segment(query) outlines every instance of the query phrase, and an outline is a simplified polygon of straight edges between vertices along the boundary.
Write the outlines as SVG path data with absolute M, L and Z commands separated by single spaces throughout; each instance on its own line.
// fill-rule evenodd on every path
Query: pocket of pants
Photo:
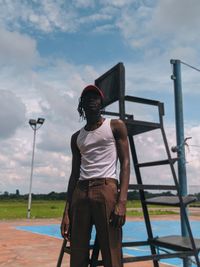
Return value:
M 112 188 L 113 191 L 117 193 L 118 191 L 118 185 L 116 183 L 112 182 L 108 182 L 107 185 L 111 187 L 109 188 Z
M 118 188 L 117 184 L 110 182 L 112 183 L 107 183 L 106 186 L 106 190 L 108 191 L 107 195 L 108 193 L 109 198 L 111 198 L 110 200 L 114 202 L 115 203 L 116 203 L 118 194 Z

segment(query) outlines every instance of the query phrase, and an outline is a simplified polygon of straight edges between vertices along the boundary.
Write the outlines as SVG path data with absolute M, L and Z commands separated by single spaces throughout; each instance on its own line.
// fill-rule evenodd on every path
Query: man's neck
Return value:
M 85 129 L 89 130 L 93 130 L 96 129 L 101 126 L 104 120 L 104 119 L 101 115 L 101 114 L 96 115 L 95 113 L 95 115 L 86 117 L 87 122 L 85 128 Z

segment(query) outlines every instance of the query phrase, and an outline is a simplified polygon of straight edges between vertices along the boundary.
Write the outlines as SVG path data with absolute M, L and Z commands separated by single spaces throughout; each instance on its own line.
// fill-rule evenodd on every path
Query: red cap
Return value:
M 89 91 L 96 91 L 100 95 L 102 99 L 104 99 L 104 95 L 102 91 L 95 85 L 89 85 L 87 86 L 83 89 L 83 90 L 81 94 L 81 96 L 82 98 L 84 94 Z

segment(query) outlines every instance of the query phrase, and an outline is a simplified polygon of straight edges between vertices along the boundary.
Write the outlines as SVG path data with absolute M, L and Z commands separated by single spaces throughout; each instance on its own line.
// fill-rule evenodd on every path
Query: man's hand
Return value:
M 69 241 L 70 239 L 70 222 L 68 214 L 68 212 L 66 212 L 63 216 L 63 218 L 61 224 L 61 234 L 63 238 Z
M 126 216 L 126 202 L 124 201 L 119 201 L 115 206 L 115 208 L 111 215 L 110 220 L 111 225 L 114 227 L 121 227 L 125 224 Z

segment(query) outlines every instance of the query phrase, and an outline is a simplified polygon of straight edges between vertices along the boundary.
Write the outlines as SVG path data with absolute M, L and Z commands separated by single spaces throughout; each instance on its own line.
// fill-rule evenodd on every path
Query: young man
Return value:
M 78 108 L 80 116 L 86 118 L 86 125 L 80 130 L 72 135 L 71 141 L 72 159 L 72 170 L 69 182 L 66 205 L 61 225 L 61 232 L 63 237 L 70 241 L 70 267 L 87 267 L 89 263 L 89 244 L 91 235 L 92 225 L 95 225 L 98 241 L 102 256 L 104 267 L 122 267 L 122 227 L 125 222 L 126 205 L 130 171 L 129 152 L 126 127 L 122 120 L 116 119 L 106 119 L 101 116 L 101 110 L 104 96 L 101 90 L 97 87 L 93 85 L 88 85 L 82 92 Z M 119 180 L 116 175 L 116 171 L 117 159 L 119 159 L 120 167 Z

